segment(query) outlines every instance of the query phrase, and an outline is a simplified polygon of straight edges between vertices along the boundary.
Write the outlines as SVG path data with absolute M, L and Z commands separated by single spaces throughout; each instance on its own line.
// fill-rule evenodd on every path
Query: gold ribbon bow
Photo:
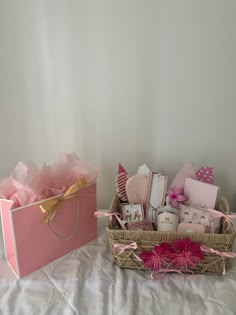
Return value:
M 87 182 L 83 177 L 82 179 L 75 183 L 66 190 L 63 194 L 56 198 L 44 201 L 40 206 L 42 213 L 46 213 L 44 217 L 42 218 L 40 222 L 43 223 L 47 223 L 51 221 L 54 217 L 56 214 L 58 207 L 61 202 L 63 202 L 68 199 L 73 198 L 78 191 L 86 186 L 87 186 Z

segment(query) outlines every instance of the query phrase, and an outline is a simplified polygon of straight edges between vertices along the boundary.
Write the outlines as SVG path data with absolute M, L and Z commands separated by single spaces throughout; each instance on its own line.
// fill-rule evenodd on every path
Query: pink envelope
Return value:
M 187 203 L 191 205 L 196 207 L 207 208 L 215 209 L 215 207 L 219 191 L 219 187 L 214 185 L 213 185 L 190 178 L 186 178 L 184 188 L 184 194 L 187 198 Z
M 1 199 L 0 203 L 4 243 L 6 258 L 10 266 L 19 279 L 20 278 L 40 268 L 58 258 L 70 252 L 96 238 L 97 234 L 97 226 L 94 214 L 96 210 L 96 184 L 92 184 L 78 191 L 76 196 L 63 202 L 58 206 L 58 210 L 55 216 L 51 222 L 51 225 L 54 231 L 63 237 L 67 237 L 71 235 L 75 232 L 71 240 L 63 240 L 52 232 L 47 224 L 39 223 L 43 216 L 39 207 L 42 201 L 33 203 L 17 208 L 11 209 L 12 205 L 12 201 Z

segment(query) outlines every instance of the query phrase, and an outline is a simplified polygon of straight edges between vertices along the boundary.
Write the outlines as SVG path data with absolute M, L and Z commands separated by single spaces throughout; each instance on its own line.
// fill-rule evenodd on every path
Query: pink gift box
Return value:
M 92 184 L 79 190 L 73 198 L 65 200 L 59 204 L 56 215 L 52 220 L 50 224 L 55 233 L 49 228 L 48 223 L 40 223 L 43 215 L 39 207 L 45 200 L 33 203 L 17 208 L 11 209 L 13 202 L 9 200 L 0 199 L 0 203 L 4 243 L 6 258 L 10 266 L 19 279 L 20 278 L 42 267 L 60 257 L 95 239 L 97 235 L 97 226 L 94 214 L 96 210 L 96 184 Z M 72 235 L 72 239 L 68 240 L 63 240 L 60 236 L 65 238 Z M 51 199 L 58 198 L 58 196 L 50 198 Z

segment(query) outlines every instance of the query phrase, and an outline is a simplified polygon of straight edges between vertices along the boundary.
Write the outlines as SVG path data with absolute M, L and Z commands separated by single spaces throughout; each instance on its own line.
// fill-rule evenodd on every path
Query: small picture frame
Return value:
M 143 205 L 140 203 L 133 203 L 129 204 L 122 204 L 121 207 L 123 218 L 124 221 L 127 222 L 143 221 L 144 219 Z

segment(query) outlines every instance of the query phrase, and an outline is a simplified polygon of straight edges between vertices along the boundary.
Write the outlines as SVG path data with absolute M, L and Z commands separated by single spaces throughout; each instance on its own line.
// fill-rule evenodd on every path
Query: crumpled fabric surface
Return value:
M 192 315 L 215 315 L 219 314 L 230 315 L 236 314 L 236 259 L 225 276 L 217 275 L 194 275 L 194 276 L 171 274 L 160 276 L 154 281 L 150 279 L 150 272 L 122 269 L 113 264 L 108 242 L 105 233 L 105 219 L 98 219 L 98 239 L 78 249 L 18 281 L 6 262 L 3 245 L 2 234 L 0 232 L 0 315 L 76 315 L 110 315 L 114 314 L 125 315 L 129 314 L 142 315 L 158 314 L 163 315 L 181 314 Z

